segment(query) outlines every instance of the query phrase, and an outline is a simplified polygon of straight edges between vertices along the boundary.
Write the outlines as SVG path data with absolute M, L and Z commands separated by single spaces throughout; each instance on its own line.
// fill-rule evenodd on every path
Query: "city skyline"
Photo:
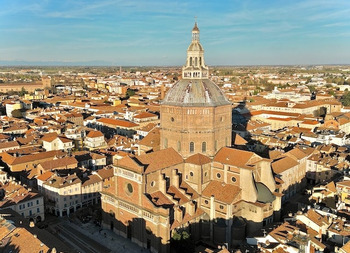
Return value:
M 190 33 L 196 15 L 201 33 L 201 42 L 206 50 L 206 60 L 209 65 L 283 65 L 306 64 L 349 64 L 350 53 L 348 42 L 350 35 L 350 2 L 338 0 L 337 5 L 327 1 L 272 1 L 267 4 L 262 1 L 222 1 L 218 3 L 189 1 L 169 2 L 155 0 L 149 1 L 112 1 L 108 0 L 96 2 L 90 1 L 82 1 L 71 3 L 67 1 L 33 1 L 25 2 L 0 0 L 0 5 L 4 7 L 0 12 L 0 65 L 21 63 L 46 65 L 50 63 L 89 65 L 178 66 L 184 64 L 185 52 L 190 41 Z

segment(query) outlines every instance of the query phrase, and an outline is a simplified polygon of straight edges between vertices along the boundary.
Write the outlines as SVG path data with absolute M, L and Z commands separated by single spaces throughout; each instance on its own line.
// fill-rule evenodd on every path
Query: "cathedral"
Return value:
M 170 242 L 175 233 L 187 231 L 195 242 L 203 242 L 214 247 L 227 244 L 230 249 L 245 240 L 246 235 L 278 219 L 281 203 L 280 182 L 276 181 L 271 168 L 271 162 L 251 152 L 231 147 L 232 139 L 232 106 L 218 86 L 209 79 L 209 69 L 204 60 L 204 51 L 199 38 L 200 32 L 196 22 L 192 31 L 192 40 L 187 52 L 187 60 L 182 69 L 182 78 L 169 90 L 161 103 L 160 150 L 132 157 L 126 156 L 114 164 L 114 176 L 110 185 L 101 192 L 103 215 L 103 226 L 153 252 L 170 252 Z

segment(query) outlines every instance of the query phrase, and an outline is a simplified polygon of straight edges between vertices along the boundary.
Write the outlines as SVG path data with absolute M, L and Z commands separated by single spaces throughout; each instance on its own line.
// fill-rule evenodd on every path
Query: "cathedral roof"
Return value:
M 175 84 L 167 93 L 165 98 L 162 103 L 166 105 L 183 106 L 215 106 L 226 105 L 230 104 L 219 87 L 215 83 L 208 79 L 182 79 Z
M 203 47 L 202 46 L 199 42 L 192 42 L 188 48 L 188 51 L 204 51 Z
M 198 153 L 189 157 L 184 161 L 187 163 L 189 163 L 197 165 L 203 165 L 211 162 L 211 159 L 208 157 L 202 154 Z

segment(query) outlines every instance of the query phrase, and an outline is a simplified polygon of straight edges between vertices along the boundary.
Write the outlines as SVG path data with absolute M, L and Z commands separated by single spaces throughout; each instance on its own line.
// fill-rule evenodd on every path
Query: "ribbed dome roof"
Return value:
M 162 103 L 166 105 L 185 106 L 213 106 L 226 105 L 231 104 L 226 98 L 221 90 L 215 83 L 208 79 L 182 79 L 175 84 L 167 93 Z
M 189 45 L 188 50 L 189 51 L 203 51 L 203 49 L 202 45 L 198 42 L 193 42 Z

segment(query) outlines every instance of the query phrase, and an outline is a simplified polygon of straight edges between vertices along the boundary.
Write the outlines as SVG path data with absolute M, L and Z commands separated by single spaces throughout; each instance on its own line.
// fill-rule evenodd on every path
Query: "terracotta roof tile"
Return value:
M 137 124 L 132 122 L 121 120 L 106 118 L 101 118 L 96 121 L 104 124 L 111 125 L 112 125 L 116 127 L 119 126 L 128 128 L 132 127 L 136 127 L 140 125 Z
M 202 154 L 198 153 L 196 154 L 191 156 L 186 159 L 185 162 L 188 163 L 199 165 L 203 165 L 211 162 L 211 159 L 208 157 Z
M 174 205 L 174 203 L 160 191 L 157 191 L 150 194 L 149 193 L 151 201 L 157 206 L 170 206 Z
M 182 163 L 183 163 L 183 158 L 172 148 L 167 148 L 169 149 L 165 149 L 135 157 L 135 159 L 139 161 L 139 163 L 145 165 L 145 173 L 149 173 L 154 171 L 172 166 Z
M 103 133 L 99 131 L 90 131 L 86 137 L 91 138 L 102 137 L 103 136 L 104 137 Z
M 243 168 L 246 168 L 249 162 L 254 162 L 252 161 L 253 159 L 251 158 L 256 158 L 258 161 L 260 157 L 252 152 L 236 149 L 226 147 L 222 147 L 214 157 L 214 161 L 217 162 Z
M 272 162 L 271 164 L 273 171 L 277 174 L 279 174 L 289 169 L 299 165 L 299 163 L 295 160 L 289 157 L 285 157 L 281 158 Z
M 213 195 L 215 199 L 221 202 L 228 204 L 232 204 L 236 197 L 237 197 L 241 190 L 240 188 L 234 185 L 230 184 L 225 184 L 225 183 L 214 180 L 213 179 L 208 185 L 202 192 L 202 196 L 209 198 Z

